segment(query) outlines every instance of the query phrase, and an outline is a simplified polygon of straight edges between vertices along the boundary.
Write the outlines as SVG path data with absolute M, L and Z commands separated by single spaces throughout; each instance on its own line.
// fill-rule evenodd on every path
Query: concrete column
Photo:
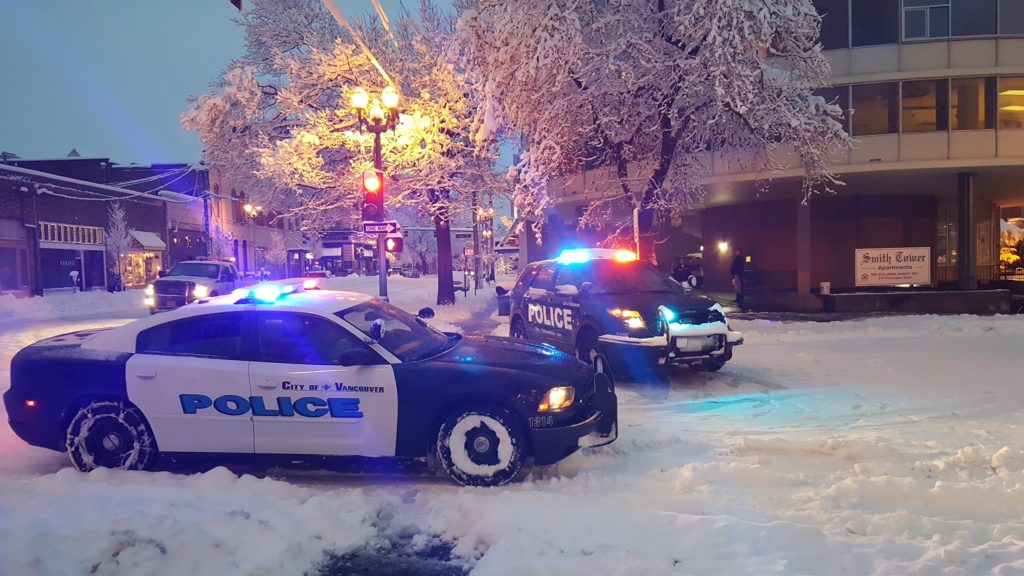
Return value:
M 797 217 L 796 238 L 797 290 L 798 294 L 809 294 L 811 290 L 811 222 L 810 207 L 808 203 L 801 202 L 797 203 Z
M 974 173 L 965 172 L 958 175 L 958 232 L 957 239 L 958 288 L 962 290 L 972 290 L 977 289 L 977 237 L 974 208 L 975 203 L 974 182 Z

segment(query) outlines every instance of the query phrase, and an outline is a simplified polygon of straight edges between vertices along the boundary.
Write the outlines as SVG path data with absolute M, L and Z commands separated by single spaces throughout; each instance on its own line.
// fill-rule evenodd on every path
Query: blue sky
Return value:
M 74 148 L 84 157 L 108 157 L 117 162 L 142 164 L 198 161 L 201 151 L 197 136 L 182 130 L 178 119 L 188 96 L 206 92 L 209 84 L 225 65 L 242 53 L 244 31 L 231 20 L 237 12 L 227 0 L 1 0 L 3 16 L 0 20 L 0 75 L 5 89 L 0 90 L 0 150 L 15 153 L 24 158 L 60 158 Z M 370 0 L 334 0 L 348 15 L 357 17 L 373 10 Z M 400 0 L 381 0 L 387 12 L 397 14 Z M 450 6 L 450 0 L 437 0 L 439 5 Z M 417 0 L 405 3 L 416 7 Z

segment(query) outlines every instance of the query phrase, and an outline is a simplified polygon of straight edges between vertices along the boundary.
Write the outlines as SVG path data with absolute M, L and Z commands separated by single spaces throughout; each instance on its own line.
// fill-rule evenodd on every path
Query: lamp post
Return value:
M 480 207 L 477 211 L 476 216 L 477 221 L 482 223 L 482 229 L 481 234 L 484 240 L 482 253 L 487 255 L 485 262 L 487 269 L 487 277 L 493 277 L 493 220 L 495 213 L 493 206 Z
M 374 169 L 383 172 L 383 167 L 381 155 L 381 133 L 395 129 L 398 122 L 398 114 L 399 94 L 393 87 L 389 86 L 382 90 L 379 98 L 375 97 L 371 99 L 370 95 L 363 87 L 356 87 L 352 92 L 350 98 L 351 105 L 356 111 L 359 129 L 368 131 L 374 135 L 373 161 Z M 377 233 L 377 244 L 379 275 L 379 295 L 382 299 L 387 300 L 387 257 L 384 249 L 386 233 Z M 381 195 L 385 189 L 382 182 Z M 383 220 L 384 216 L 382 212 L 379 219 Z
M 244 210 L 249 218 L 247 225 L 249 229 L 249 244 L 253 254 L 254 273 L 256 269 L 256 261 L 255 231 L 253 226 L 255 225 L 255 218 L 259 216 L 263 211 L 263 207 L 259 205 L 255 205 L 247 203 L 243 207 Z M 248 264 L 249 259 L 248 250 L 246 250 L 245 256 L 246 264 Z

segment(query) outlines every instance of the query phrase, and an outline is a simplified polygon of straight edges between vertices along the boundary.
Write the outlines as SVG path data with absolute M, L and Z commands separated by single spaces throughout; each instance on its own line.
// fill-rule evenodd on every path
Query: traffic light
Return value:
M 389 253 L 401 253 L 403 249 L 404 240 L 402 236 L 397 234 L 392 236 L 388 236 L 385 240 L 385 251 Z
M 382 221 L 384 216 L 384 177 L 382 171 L 370 169 L 364 172 L 362 180 L 363 204 L 363 221 Z

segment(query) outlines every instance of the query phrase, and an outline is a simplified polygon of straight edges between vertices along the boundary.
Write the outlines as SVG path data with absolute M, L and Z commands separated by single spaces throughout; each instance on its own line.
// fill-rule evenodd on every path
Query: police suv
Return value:
M 316 279 L 297 284 L 268 282 L 111 329 L 82 331 L 46 339 L 21 350 L 11 361 L 11 389 L 3 396 L 12 429 L 29 444 L 66 452 L 80 471 L 103 467 L 141 470 L 152 466 L 160 454 L 252 455 L 398 457 L 435 457 L 451 478 L 463 485 L 495 486 L 512 481 L 528 458 L 540 465 L 554 463 L 584 446 L 606 445 L 616 438 L 616 397 L 608 376 L 549 346 L 524 343 L 498 337 L 463 336 L 434 329 L 423 319 L 434 314 L 426 307 L 416 317 L 385 302 L 363 294 L 315 289 Z
M 695 295 L 650 263 L 638 260 L 633 252 L 627 250 L 574 249 L 563 251 L 557 259 L 535 262 L 525 267 L 511 291 L 510 337 L 547 342 L 588 362 L 608 360 L 613 374 L 636 376 L 643 368 L 659 365 L 686 365 L 699 370 L 719 371 L 732 357 L 733 348 L 743 343 L 742 333 L 730 330 L 723 308 L 707 297 Z

